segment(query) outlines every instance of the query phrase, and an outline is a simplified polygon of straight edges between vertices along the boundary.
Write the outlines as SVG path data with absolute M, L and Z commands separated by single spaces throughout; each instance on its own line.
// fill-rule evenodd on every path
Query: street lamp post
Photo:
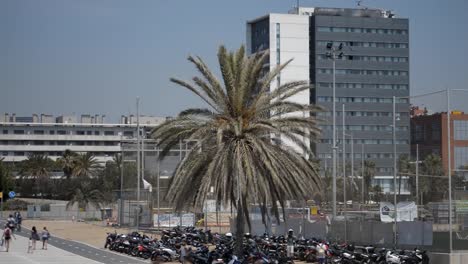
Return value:
M 365 201 L 364 196 L 364 144 L 361 144 L 361 195 L 362 203 L 363 205 Z
M 346 205 L 347 207 L 346 190 L 346 140 L 345 135 L 346 137 L 345 128 L 346 128 L 345 123 L 345 104 L 342 104 L 342 129 L 343 151 L 342 156 L 343 154 L 343 165 L 342 163 L 343 169 L 343 200 L 344 204 L 343 205 L 344 225 L 344 234 L 345 244 L 347 241 L 347 210 Z
M 140 212 L 139 208 L 140 198 L 140 178 L 141 170 L 140 165 L 141 167 L 140 160 L 140 134 L 139 113 L 139 103 L 140 99 L 141 98 L 137 97 L 136 102 L 137 122 L 137 149 L 136 153 L 137 155 L 136 159 L 137 163 L 137 196 L 136 225 L 137 231 L 139 228 L 139 216 Z
M 123 169 L 124 160 L 123 149 L 123 134 L 121 131 L 120 136 L 120 143 L 121 153 L 120 172 L 120 201 L 119 220 L 119 226 L 122 226 L 123 222 L 123 212 L 124 208 L 123 195 L 123 174 L 124 176 Z
M 420 202 L 419 193 L 419 164 L 420 164 L 423 162 L 419 160 L 419 144 L 416 144 L 416 161 L 414 162 L 408 162 L 411 164 L 415 164 L 416 185 L 416 195 L 415 197 L 416 201 L 416 205 L 423 204 L 418 202 Z
M 393 105 L 392 122 L 393 140 L 393 168 L 394 196 L 394 224 L 393 228 L 394 236 L 394 244 L 396 247 L 397 243 L 397 214 L 398 216 L 397 207 L 397 193 L 396 188 L 397 170 L 396 139 L 396 98 L 397 97 L 393 96 Z
M 449 249 L 449 253 L 451 254 L 453 249 L 452 234 L 453 229 L 452 224 L 452 208 L 451 177 L 451 144 L 450 139 L 451 129 L 450 114 L 451 116 L 450 110 L 451 112 L 450 99 L 450 90 L 447 86 L 446 92 L 447 98 L 447 142 L 448 154 L 447 153 L 448 160 L 448 185 L 449 207 Z
M 333 75 L 332 87 L 333 93 L 332 112 L 333 110 L 333 127 L 332 158 L 333 165 L 332 168 L 332 177 L 333 182 L 332 186 L 333 198 L 333 220 L 336 216 L 336 188 L 337 166 L 337 159 L 336 124 L 336 93 L 335 89 L 336 69 L 336 58 L 343 58 L 343 52 L 341 52 L 343 46 L 341 43 L 338 47 L 334 47 L 332 41 L 327 44 L 327 49 L 330 52 L 327 52 L 327 57 L 332 59 L 333 71 L 332 75 Z

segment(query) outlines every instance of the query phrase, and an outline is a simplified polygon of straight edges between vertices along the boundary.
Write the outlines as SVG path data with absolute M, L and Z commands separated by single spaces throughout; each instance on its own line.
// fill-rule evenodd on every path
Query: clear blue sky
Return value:
M 76 113 L 105 114 L 114 122 L 120 115 L 135 111 L 135 96 L 141 96 L 142 113 L 161 116 L 174 115 L 186 107 L 202 105 L 190 92 L 169 83 L 168 78 L 175 76 L 189 79 L 196 72 L 186 60 L 187 55 L 192 54 L 202 56 L 212 68 L 216 67 L 215 56 L 219 43 L 235 49 L 245 42 L 245 21 L 272 12 L 285 13 L 295 4 L 296 0 L 239 0 L 233 1 L 211 0 L 137 0 L 0 0 L 0 112 L 15 112 L 21 115 L 29 115 L 33 113 L 67 114 Z M 442 89 L 446 87 L 468 89 L 468 0 L 388 0 L 384 1 L 368 0 L 363 2 L 369 6 L 394 10 L 398 16 L 410 18 L 411 89 L 413 95 Z M 352 7 L 357 3 L 352 0 L 333 0 L 321 1 L 301 0 L 301 6 Z M 418 102 L 436 110 L 444 109 L 444 99 L 439 95 Z M 455 107 L 468 112 L 468 93 L 458 93 L 453 99 Z

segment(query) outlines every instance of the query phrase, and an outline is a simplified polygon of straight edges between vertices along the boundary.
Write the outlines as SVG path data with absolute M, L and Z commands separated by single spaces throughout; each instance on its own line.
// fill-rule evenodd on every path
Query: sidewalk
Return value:
M 48 250 L 41 250 L 42 246 L 42 242 L 38 242 L 36 246 L 36 250 L 31 254 L 27 254 L 28 243 L 28 239 L 24 237 L 20 236 L 16 236 L 16 240 L 12 239 L 9 252 L 0 251 L 0 255 L 1 263 L 23 263 L 28 264 L 51 263 L 55 263 L 60 264 L 64 263 L 71 264 L 96 264 L 100 263 L 57 248 L 50 245 L 48 246 Z

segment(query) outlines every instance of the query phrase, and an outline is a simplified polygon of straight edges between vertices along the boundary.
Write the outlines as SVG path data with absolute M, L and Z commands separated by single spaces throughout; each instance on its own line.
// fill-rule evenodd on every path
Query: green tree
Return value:
M 370 190 L 372 194 L 372 200 L 375 202 L 380 203 L 383 197 L 383 191 L 380 185 L 375 185 L 371 187 L 370 186 Z
M 375 167 L 376 166 L 374 161 L 366 160 L 364 162 L 364 170 L 363 174 L 364 186 L 365 202 L 369 200 L 369 195 L 371 184 L 376 172 Z
M 199 96 L 211 109 L 187 109 L 172 120 L 167 121 L 153 131 L 153 137 L 158 139 L 163 148 L 162 157 L 182 139 L 197 140 L 198 142 L 176 169 L 167 194 L 167 199 L 173 201 L 177 210 L 189 207 L 201 208 L 212 186 L 218 203 L 231 204 L 237 209 L 236 232 L 238 238 L 243 237 L 245 222 L 250 226 L 248 206 L 252 202 L 260 205 L 264 223 L 268 216 L 267 209 L 270 205 L 273 215 L 279 220 L 279 212 L 286 200 L 307 200 L 308 195 L 321 188 L 320 179 L 316 164 L 303 157 L 307 154 L 313 155 L 301 138 L 315 138 L 319 132 L 316 118 L 308 113 L 319 110 L 316 106 L 299 104 L 287 100 L 291 97 L 311 88 L 305 82 L 300 81 L 284 84 L 274 90 L 270 90 L 270 85 L 289 62 L 276 67 L 272 72 L 264 73 L 264 64 L 268 53 L 257 54 L 247 57 L 243 46 L 236 52 L 227 52 L 223 45 L 218 50 L 218 59 L 223 82 L 219 82 L 200 57 L 189 56 L 188 60 L 194 64 L 202 76 L 193 78 L 193 84 L 177 79 L 170 80 L 188 89 Z M 284 138 L 297 144 L 297 152 L 281 143 Z M 240 254 L 242 250 L 242 243 L 238 243 L 235 253 Z M 276 139 L 272 141 L 272 135 L 276 135 Z
M 424 203 L 436 201 L 441 201 L 446 194 L 448 187 L 448 178 L 440 177 L 446 174 L 445 173 L 440 156 L 433 154 L 429 154 L 431 155 L 427 155 L 423 161 L 421 171 L 422 176 L 419 179 L 419 191 L 422 192 L 422 200 Z
M 402 197 L 400 196 L 401 192 L 402 180 L 403 175 L 415 174 L 414 173 L 414 165 L 413 165 L 410 163 L 411 161 L 408 155 L 404 154 L 404 155 L 399 156 L 398 163 L 398 172 L 399 176 L 398 189 L 398 197 Z
M 3 193 L 5 196 L 10 190 L 11 192 L 14 183 L 12 177 L 10 168 L 3 162 L 3 158 L 0 158 L 0 192 L 4 192 Z
M 57 159 L 57 163 L 59 167 L 63 170 L 64 174 L 68 180 L 73 174 L 73 172 L 75 167 L 78 154 L 68 149 L 66 149 L 60 158 Z
M 46 191 L 50 182 L 50 175 L 55 167 L 55 163 L 50 158 L 45 155 L 39 154 L 30 154 L 28 158 L 20 163 L 19 168 L 19 173 L 24 181 L 29 182 L 33 182 L 33 187 L 32 188 L 29 193 L 24 189 L 21 191 L 22 195 L 27 196 L 32 196 L 34 192 L 34 197 L 38 197 L 40 192 L 42 198 L 46 195 Z
M 82 210 L 86 210 L 89 205 L 93 205 L 96 209 L 100 209 L 101 206 L 106 200 L 100 189 L 96 187 L 90 179 L 80 180 L 79 184 L 75 189 L 69 202 L 67 203 L 66 208 L 68 209 L 75 204 L 79 205 L 78 206 L 78 211 Z M 78 214 L 77 218 L 80 216 Z
M 96 174 L 101 168 L 97 160 L 90 152 L 85 152 L 87 153 L 81 153 L 76 155 L 72 174 L 76 177 L 87 178 L 97 175 Z

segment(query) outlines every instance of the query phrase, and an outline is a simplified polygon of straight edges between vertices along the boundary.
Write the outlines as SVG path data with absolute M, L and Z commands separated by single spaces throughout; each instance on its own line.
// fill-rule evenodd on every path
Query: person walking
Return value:
M 48 238 L 49 240 L 50 234 L 46 227 L 43 227 L 43 230 L 41 235 L 43 244 L 42 248 L 43 250 L 47 250 Z
M 40 240 L 37 230 L 35 226 L 33 226 L 31 232 L 31 234 L 30 239 L 32 240 L 32 244 L 33 250 L 36 250 L 36 243 L 39 239 Z
M 16 224 L 17 224 L 17 228 L 16 228 L 18 232 L 21 232 L 22 216 L 20 212 L 18 210 L 15 214 Z
M 10 242 L 12 237 L 16 239 L 16 238 L 13 233 L 8 224 L 4 226 L 6 227 L 5 228 L 2 237 L 2 241 L 4 241 L 4 246 L 6 250 L 6 252 L 9 252 Z
M 12 217 L 14 216 L 10 214 L 8 218 L 7 219 L 7 224 L 9 228 L 13 233 L 14 230 L 16 225 L 16 221 L 14 217 Z

